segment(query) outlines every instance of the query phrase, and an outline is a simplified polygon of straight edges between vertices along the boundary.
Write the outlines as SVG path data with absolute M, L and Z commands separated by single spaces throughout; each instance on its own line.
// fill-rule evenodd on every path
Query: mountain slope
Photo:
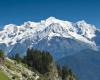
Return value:
M 2 71 L 1 69 L 0 71 L 0 79 L 3 80 L 10 80 Z
M 18 80 L 27 80 L 31 79 L 34 80 L 38 80 L 40 77 L 40 75 L 36 72 L 31 71 L 33 70 L 28 69 L 27 65 L 26 67 L 25 64 L 19 63 L 17 63 L 17 61 L 9 59 L 10 58 L 5 58 L 4 62 L 3 63 L 2 65 L 0 62 L 0 70 L 1 76 L 0 74 L 0 79 L 5 80 L 15 80 L 13 79 Z M 1 72 L 2 70 L 2 74 Z
M 77 75 L 79 79 L 80 80 L 100 80 L 100 52 L 95 51 L 91 50 L 90 50 L 86 49 L 88 50 L 83 50 L 79 52 L 76 53 L 76 54 L 62 58 L 63 59 L 58 60 L 58 63 L 61 65 L 66 65 L 70 67 Z

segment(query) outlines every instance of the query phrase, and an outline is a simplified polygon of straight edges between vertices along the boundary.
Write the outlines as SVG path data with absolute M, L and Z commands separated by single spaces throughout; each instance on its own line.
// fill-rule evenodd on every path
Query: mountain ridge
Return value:
M 80 80 L 100 80 L 100 76 L 99 78 L 100 74 L 100 69 L 99 71 L 100 63 L 100 52 L 99 51 L 95 51 L 88 49 L 84 49 L 86 50 L 83 50 L 79 52 L 76 53 L 76 54 L 69 56 L 67 56 L 57 61 L 57 64 L 58 62 L 61 66 L 65 65 L 68 66 L 75 72 L 79 79 Z
M 54 53 L 53 52 L 54 50 L 53 48 L 60 50 L 62 54 L 63 52 L 66 54 L 66 52 L 69 53 L 71 52 L 67 50 L 66 49 L 71 49 L 75 50 L 75 46 L 76 48 L 79 44 L 80 46 L 81 47 L 77 49 L 81 50 L 81 48 L 90 48 L 94 50 L 98 50 L 98 46 L 100 46 L 100 45 L 97 46 L 96 42 L 98 38 L 97 34 L 96 36 L 96 32 L 97 30 L 99 34 L 100 33 L 99 29 L 98 29 L 93 25 L 87 23 L 83 20 L 75 23 L 67 21 L 60 20 L 55 18 L 56 17 L 49 17 L 49 18 L 45 20 L 41 20 L 40 22 L 33 22 L 29 21 L 19 26 L 12 24 L 6 25 L 0 33 L 0 49 L 2 49 L 8 54 L 12 55 L 18 53 L 22 55 L 25 55 L 26 50 L 28 47 L 32 47 L 39 48 L 41 50 L 42 48 L 47 51 L 52 52 L 54 54 L 57 54 L 57 52 Z M 62 46 L 64 47 L 64 43 L 67 43 L 65 47 L 65 53 L 64 50 L 62 52 L 61 47 Z M 44 40 L 46 40 L 46 41 L 44 41 L 45 47 L 44 49 L 42 45 L 42 41 Z M 73 40 L 74 41 L 70 44 L 67 39 Z M 60 39 L 60 42 L 64 42 L 63 45 L 60 43 L 57 42 L 59 42 Z M 72 46 L 71 48 L 67 47 L 67 45 Z M 50 47 L 48 46 L 52 46 L 51 47 L 50 49 L 46 49 Z M 57 44 L 54 45 L 52 45 L 55 43 L 57 43 Z M 56 46 L 59 45 L 60 47 L 60 48 Z M 74 43 L 78 43 L 74 45 L 73 45 Z M 54 43 L 53 41 L 51 40 L 54 40 Z M 45 44 L 46 42 L 48 43 L 46 44 Z M 20 49 L 21 47 L 22 49 L 22 50 Z M 53 44 L 51 43 L 53 42 Z M 16 47 L 17 45 L 17 49 Z M 64 39 L 66 40 L 63 40 Z M 39 45 L 41 46 L 38 46 Z M 89 47 L 86 47 L 87 46 Z M 25 51 L 22 51 L 23 50 Z

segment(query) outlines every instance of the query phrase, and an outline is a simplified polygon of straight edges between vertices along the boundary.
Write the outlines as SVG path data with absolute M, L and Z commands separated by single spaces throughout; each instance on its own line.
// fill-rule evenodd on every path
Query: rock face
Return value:
M 62 65 L 66 65 L 70 67 L 76 74 L 78 76 L 79 80 L 100 80 L 100 68 L 99 70 L 100 66 L 100 52 L 95 51 L 91 50 L 83 50 L 73 55 L 68 56 L 59 60 L 58 63 L 60 63 Z

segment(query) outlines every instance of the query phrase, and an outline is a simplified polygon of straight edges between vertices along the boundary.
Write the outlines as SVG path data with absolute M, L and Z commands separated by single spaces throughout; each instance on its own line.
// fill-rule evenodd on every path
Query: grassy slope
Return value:
M 0 80 L 10 80 L 4 73 L 0 70 Z

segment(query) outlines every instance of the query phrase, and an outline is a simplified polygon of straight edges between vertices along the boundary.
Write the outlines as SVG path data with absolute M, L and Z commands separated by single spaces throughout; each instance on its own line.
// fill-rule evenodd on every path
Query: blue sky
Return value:
M 99 29 L 100 27 L 100 0 L 0 0 L 0 27 L 1 27 L 7 24 L 11 23 L 19 25 L 22 24 L 26 21 L 36 21 L 36 22 L 41 20 L 44 19 L 48 18 L 49 16 L 53 16 L 60 19 L 65 20 L 71 21 L 75 22 L 81 20 L 85 20 L 86 22 L 96 25 Z

